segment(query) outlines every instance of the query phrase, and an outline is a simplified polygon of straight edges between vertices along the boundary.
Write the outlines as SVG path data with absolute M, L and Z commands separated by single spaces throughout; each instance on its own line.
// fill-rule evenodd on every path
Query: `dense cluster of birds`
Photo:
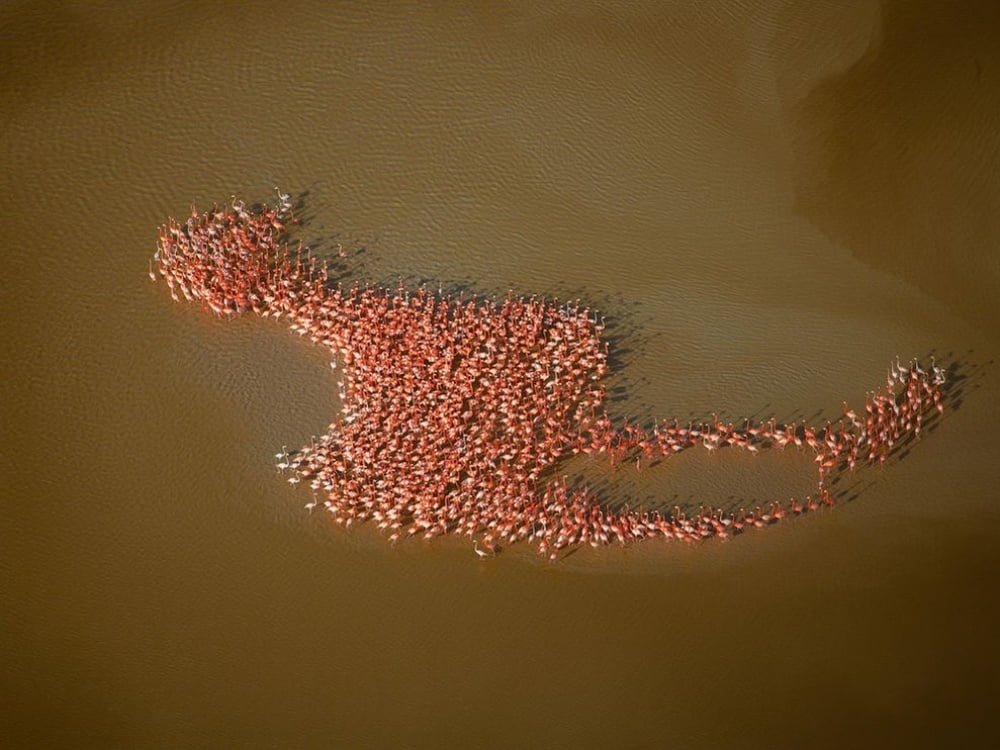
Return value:
M 728 536 L 834 503 L 827 481 L 831 471 L 864 462 L 884 462 L 896 445 L 918 435 L 929 410 L 942 410 L 943 370 L 932 362 L 925 370 L 917 361 L 890 366 L 884 387 L 867 395 L 863 413 L 844 406 L 843 417 L 818 429 L 803 421 L 792 425 L 745 420 L 741 425 L 719 421 L 613 426 L 604 409 L 608 351 L 601 335 L 605 324 L 588 308 L 510 294 L 498 301 L 430 293 L 425 289 L 343 286 L 302 245 L 290 250 L 285 230 L 295 219 L 289 197 L 279 192 L 277 206 L 249 209 L 239 200 L 161 227 L 149 275 L 165 279 L 174 298 L 197 302 L 221 317 L 251 311 L 261 316 L 287 319 L 293 330 L 332 351 L 343 412 L 324 434 L 300 450 L 275 456 L 291 484 L 307 481 L 339 524 L 373 521 L 394 541 L 408 535 L 468 534 L 478 555 L 493 555 L 500 546 L 526 540 L 552 559 L 570 545 L 624 544 L 652 537 L 690 541 Z M 731 447 L 755 453 L 763 447 L 793 445 L 814 451 L 819 475 L 816 495 L 739 513 L 704 508 L 692 514 L 606 508 L 587 487 L 575 485 L 553 470 L 557 462 L 580 453 L 605 455 L 610 462 L 644 464 L 699 445 L 709 450 Z

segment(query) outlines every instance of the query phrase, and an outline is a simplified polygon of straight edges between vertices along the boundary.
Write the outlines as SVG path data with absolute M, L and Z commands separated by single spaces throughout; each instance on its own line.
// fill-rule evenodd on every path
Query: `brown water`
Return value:
M 443 4 L 9 3 L 0 8 L 0 111 L 3 314 L 0 741 L 10 747 L 384 746 L 471 747 L 808 747 L 953 745 L 991 736 L 1000 651 L 995 644 L 1000 563 L 996 430 L 1000 341 L 1000 10 L 988 2 L 919 2 L 663 4 L 627 8 L 484 3 L 462 14 Z M 388 545 L 370 528 L 343 530 L 301 508 L 309 495 L 275 478 L 271 455 L 323 430 L 336 413 L 335 384 L 322 352 L 267 320 L 220 321 L 172 300 L 145 275 L 159 222 L 232 195 L 268 200 L 274 184 L 306 197 L 306 241 L 328 249 L 338 240 L 353 248 L 357 276 L 583 298 L 609 315 L 617 342 L 617 415 L 834 415 L 844 398 L 858 404 L 892 358 L 934 353 L 966 374 L 960 404 L 902 460 L 856 474 L 857 501 L 725 543 L 583 550 L 552 566 L 519 551 L 481 562 L 461 539 Z M 694 454 L 640 475 L 614 474 L 610 494 L 686 503 L 766 500 L 799 492 L 813 482 L 808 460 L 791 452 L 762 456 Z

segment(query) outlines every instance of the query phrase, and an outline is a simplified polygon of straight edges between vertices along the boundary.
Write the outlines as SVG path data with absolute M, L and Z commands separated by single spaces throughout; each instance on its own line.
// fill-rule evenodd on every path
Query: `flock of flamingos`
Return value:
M 338 524 L 372 521 L 394 542 L 404 536 L 469 535 L 478 556 L 524 540 L 552 559 L 573 545 L 625 544 L 653 537 L 692 542 L 712 537 L 724 538 L 835 502 L 828 485 L 831 472 L 854 468 L 857 463 L 884 462 L 894 448 L 918 435 L 929 411 L 942 411 L 944 371 L 932 362 L 925 368 L 915 361 L 890 366 L 884 386 L 866 396 L 864 408 L 854 412 L 845 402 L 842 418 L 817 427 L 803 421 L 790 425 L 746 420 L 741 423 L 659 421 L 650 426 L 612 424 L 604 410 L 607 346 L 601 339 L 604 324 L 587 308 L 509 294 L 500 301 L 431 294 L 424 289 L 343 286 L 330 277 L 328 266 L 286 242 L 286 224 L 295 221 L 289 196 L 279 194 L 277 206 L 249 209 L 238 201 L 161 226 L 149 276 L 166 280 L 174 299 L 199 303 L 221 317 L 247 312 L 288 321 L 294 331 L 329 349 L 339 373 L 343 415 L 301 451 L 277 453 L 278 466 L 293 484 L 307 481 Z M 559 461 L 580 453 L 604 456 L 609 462 L 641 465 L 698 446 L 711 451 L 728 447 L 755 453 L 762 448 L 794 446 L 814 452 L 818 479 L 815 495 L 746 512 L 704 508 L 693 514 L 606 508 L 586 487 L 573 485 L 553 470 Z

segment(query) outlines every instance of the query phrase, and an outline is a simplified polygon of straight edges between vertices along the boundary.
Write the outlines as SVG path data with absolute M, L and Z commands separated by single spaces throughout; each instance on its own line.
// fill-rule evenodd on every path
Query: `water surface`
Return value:
M 698 2 L 620 8 L 483 3 L 463 14 L 443 5 L 144 3 L 121 7 L 16 2 L 0 10 L 0 111 L 4 396 L 2 402 L 2 735 L 9 746 L 534 746 L 825 747 L 942 744 L 985 737 L 995 692 L 998 548 L 995 426 L 998 414 L 1000 58 L 995 4 L 741 2 L 717 11 Z M 343 530 L 303 509 L 309 494 L 276 478 L 271 455 L 323 431 L 336 414 L 335 380 L 321 351 L 269 320 L 221 321 L 173 301 L 145 275 L 159 222 L 232 195 L 266 201 L 275 185 L 305 197 L 304 239 L 322 250 L 344 243 L 358 278 L 579 298 L 602 309 L 616 338 L 616 416 L 828 416 L 879 384 L 891 358 L 934 353 L 966 375 L 960 404 L 902 460 L 857 473 L 855 502 L 726 543 L 581 550 L 553 567 L 518 551 L 482 563 L 462 539 L 388 545 L 370 528 Z M 808 459 L 791 452 L 763 456 L 694 454 L 642 474 L 610 476 L 609 493 L 688 503 L 759 502 L 800 492 L 813 482 Z

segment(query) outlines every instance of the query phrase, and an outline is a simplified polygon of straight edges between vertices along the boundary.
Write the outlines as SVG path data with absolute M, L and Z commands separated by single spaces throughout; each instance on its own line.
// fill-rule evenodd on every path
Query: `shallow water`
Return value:
M 716 12 L 698 3 L 607 8 L 482 4 L 467 15 L 439 6 L 301 4 L 251 10 L 223 3 L 130 4 L 129 9 L 21 3 L 0 8 L 0 124 L 3 245 L 2 553 L 2 735 L 7 746 L 270 745 L 820 747 L 940 744 L 986 737 L 998 665 L 996 574 L 1000 568 L 994 430 L 998 413 L 1000 55 L 993 44 L 1000 22 L 994 3 L 743 3 Z M 321 351 L 269 320 L 220 321 L 172 300 L 145 275 L 159 222 L 234 195 L 267 201 L 275 184 L 305 199 L 304 240 L 321 250 L 344 244 L 358 278 L 579 298 L 606 314 L 615 343 L 616 416 L 830 416 L 880 383 L 890 359 L 933 353 L 964 375 L 959 403 L 903 459 L 856 473 L 854 502 L 724 543 L 582 550 L 551 566 L 518 549 L 484 563 L 460 539 L 388 545 L 370 528 L 343 530 L 301 508 L 309 496 L 276 478 L 271 455 L 321 432 L 336 415 L 335 380 Z M 812 484 L 811 462 L 791 451 L 758 456 L 694 454 L 644 472 L 608 475 L 608 496 L 698 504 L 782 499 Z

